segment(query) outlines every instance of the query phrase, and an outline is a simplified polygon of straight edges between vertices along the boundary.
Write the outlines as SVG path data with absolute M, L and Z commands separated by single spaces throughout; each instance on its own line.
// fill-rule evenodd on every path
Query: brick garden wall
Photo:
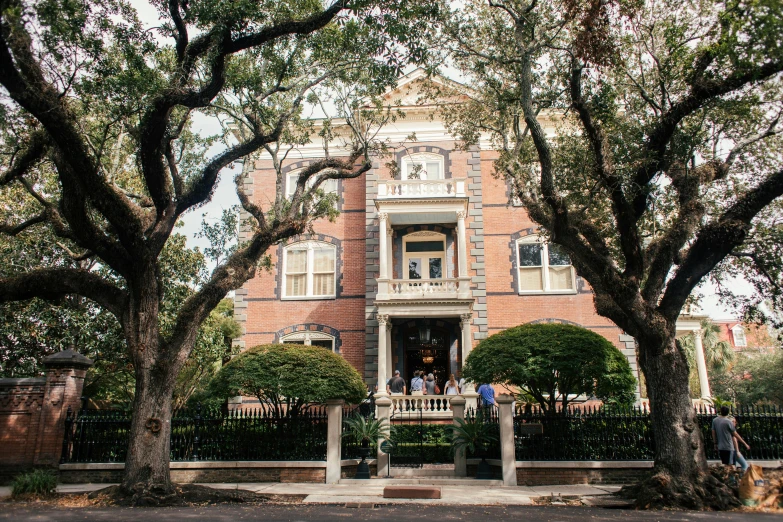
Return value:
M 64 433 L 64 422 L 69 406 L 74 412 L 78 409 L 87 366 L 92 363 L 77 354 L 78 365 L 74 368 L 67 360 L 73 352 L 68 350 L 43 360 L 47 376 L 40 378 L 0 379 L 0 482 L 7 483 L 19 472 L 34 467 L 53 467 L 59 462 Z
M 192 469 L 171 469 L 171 480 L 176 483 L 223 483 L 256 482 L 309 483 L 324 483 L 326 470 L 322 468 L 305 467 L 301 468 L 291 467 L 252 467 L 248 468 L 237 467 Z M 72 469 L 74 467 L 62 466 L 59 472 L 59 481 L 65 484 L 88 483 L 117 483 L 121 481 L 123 472 L 122 466 L 115 469 Z
M 517 482 L 519 486 L 569 485 L 586 484 L 631 484 L 636 483 L 648 477 L 651 473 L 651 468 L 611 468 L 589 469 L 565 468 L 517 468 Z

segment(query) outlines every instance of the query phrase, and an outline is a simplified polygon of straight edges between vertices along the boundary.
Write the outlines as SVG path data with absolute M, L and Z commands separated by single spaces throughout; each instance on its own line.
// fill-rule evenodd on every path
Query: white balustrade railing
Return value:
M 391 395 L 390 398 L 392 402 L 391 410 L 394 414 L 417 413 L 421 412 L 423 416 L 428 416 L 432 417 L 441 416 L 451 416 L 450 400 L 457 395 Z
M 438 294 L 456 294 L 459 287 L 459 279 L 431 279 L 429 280 L 389 280 L 389 292 L 390 296 L 399 297 L 419 297 L 432 296 Z
M 411 198 L 442 197 L 465 197 L 465 179 L 446 179 L 442 180 L 383 180 L 379 181 L 378 190 L 378 199 Z

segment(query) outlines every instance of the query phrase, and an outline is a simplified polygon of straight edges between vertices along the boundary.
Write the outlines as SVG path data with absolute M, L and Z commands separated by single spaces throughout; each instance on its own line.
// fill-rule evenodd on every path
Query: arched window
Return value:
M 734 340 L 734 345 L 741 348 L 747 346 L 747 342 L 745 333 L 743 328 L 741 325 L 737 325 L 732 328 L 732 333 Z
M 445 235 L 437 232 L 421 231 L 405 235 L 403 239 L 404 254 L 403 259 L 403 274 L 405 279 L 442 279 L 446 270 L 445 255 Z
M 444 157 L 439 155 L 428 153 L 421 153 L 403 157 L 401 175 L 403 180 L 435 180 L 444 179 Z
M 330 298 L 335 297 L 336 261 L 336 247 L 328 243 L 316 241 L 304 241 L 287 246 L 283 251 L 282 269 L 283 277 L 283 298 L 295 299 L 320 298 Z
M 318 346 L 326 348 L 334 352 L 335 350 L 335 338 L 328 334 L 322 332 L 308 331 L 304 331 L 300 332 L 295 332 L 282 337 L 279 341 L 283 344 L 294 344 Z
M 295 191 L 298 179 L 303 169 L 301 168 L 288 172 L 286 175 L 286 179 L 285 192 L 288 199 L 292 198 Z M 328 179 L 321 183 L 320 188 L 322 190 L 326 193 L 336 193 L 338 189 L 338 179 Z M 318 175 L 312 175 L 307 182 L 307 188 L 312 187 Z
M 518 293 L 576 293 L 575 272 L 568 255 L 557 245 L 545 243 L 537 236 L 530 236 L 518 240 L 516 244 L 516 254 L 518 274 Z

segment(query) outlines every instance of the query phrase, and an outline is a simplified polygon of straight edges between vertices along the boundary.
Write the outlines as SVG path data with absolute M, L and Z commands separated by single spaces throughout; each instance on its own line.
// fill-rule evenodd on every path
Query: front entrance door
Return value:
M 449 349 L 450 341 L 448 331 L 438 328 L 431 328 L 425 319 L 418 327 L 407 329 L 405 333 L 404 352 L 405 356 L 404 363 L 404 376 L 408 387 L 415 371 L 424 371 L 426 375 L 432 373 L 438 386 L 442 391 L 449 376 Z

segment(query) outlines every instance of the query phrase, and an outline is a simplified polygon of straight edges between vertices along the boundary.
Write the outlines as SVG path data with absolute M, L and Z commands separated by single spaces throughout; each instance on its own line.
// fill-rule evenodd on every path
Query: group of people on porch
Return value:
M 410 383 L 410 395 L 414 396 L 433 395 L 458 395 L 463 393 L 465 386 L 465 380 L 458 375 L 451 374 L 441 390 L 433 373 L 425 374 L 427 372 L 416 370 Z M 387 381 L 386 392 L 391 395 L 406 395 L 408 390 L 406 382 L 401 376 L 399 370 L 395 370 L 393 377 Z

